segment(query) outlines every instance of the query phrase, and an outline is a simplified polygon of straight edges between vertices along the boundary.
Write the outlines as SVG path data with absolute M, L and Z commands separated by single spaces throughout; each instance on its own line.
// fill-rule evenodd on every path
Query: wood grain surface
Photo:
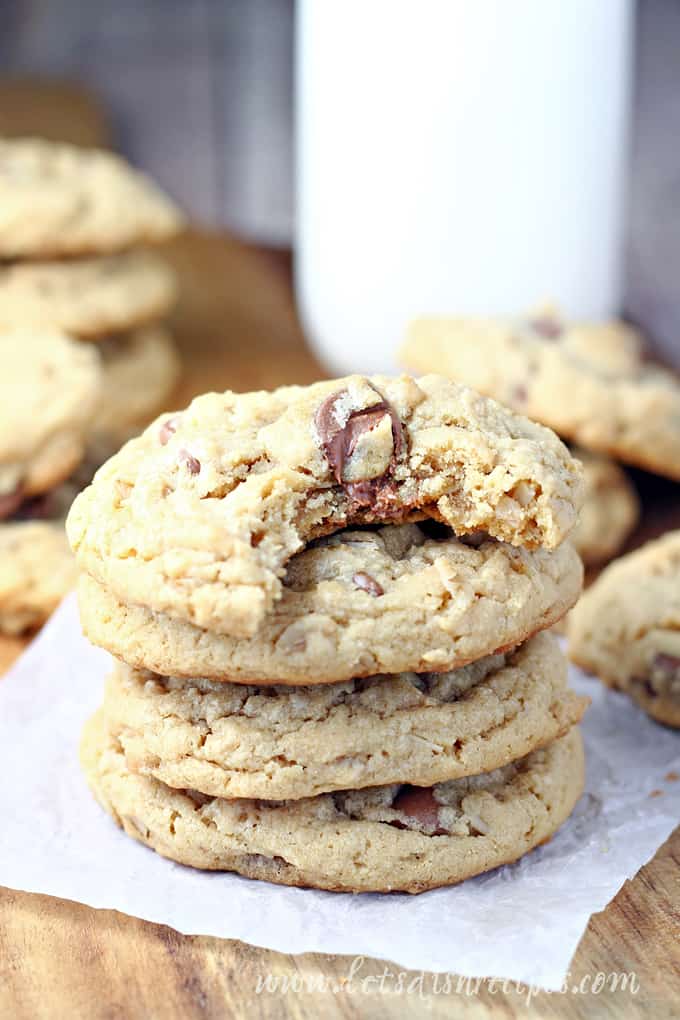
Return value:
M 559 995 L 463 982 L 414 973 L 404 978 L 402 992 L 385 972 L 385 962 L 318 955 L 287 956 L 227 940 L 187 936 L 110 911 L 97 911 L 66 901 L 0 889 L 0 1019 L 126 1020 L 130 1018 L 283 1018 L 438 1017 L 503 1018 L 672 1018 L 680 1015 L 680 829 L 602 913 L 593 916 L 573 962 L 567 994 Z M 225 236 L 192 233 L 174 243 L 167 252 L 180 273 L 183 297 L 174 324 L 186 366 L 176 400 L 178 406 L 204 389 L 266 387 L 318 378 L 323 372 L 306 348 L 292 301 L 289 264 L 285 258 L 253 249 Z M 680 522 L 676 489 L 650 482 L 644 535 Z M 23 90 L 24 119 L 7 113 L 8 93 L 0 86 L 0 124 L 18 124 L 17 133 L 40 132 L 39 114 Z M 67 91 L 59 115 L 60 133 L 69 138 L 69 109 L 73 120 L 73 138 L 85 133 L 79 120 L 85 100 L 72 104 Z M 609 982 L 597 993 L 598 974 L 635 973 L 637 992 L 612 988 Z M 0 672 L 19 654 L 21 641 L 0 641 Z

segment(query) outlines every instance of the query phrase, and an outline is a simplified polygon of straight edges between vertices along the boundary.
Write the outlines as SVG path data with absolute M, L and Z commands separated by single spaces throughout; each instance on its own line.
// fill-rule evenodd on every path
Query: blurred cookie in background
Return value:
M 66 594 L 74 587 L 76 576 L 75 562 L 68 545 L 62 521 L 29 520 L 0 524 L 0 633 L 16 635 L 35 629 L 44 622 Z
M 88 429 L 94 415 L 100 394 L 101 376 L 100 358 L 95 348 L 77 342 L 55 329 L 24 328 L 0 330 L 0 520 L 17 511 L 24 500 L 47 491 L 67 477 L 83 457 Z
M 174 236 L 183 225 L 183 217 L 176 205 L 151 180 L 114 153 L 98 149 L 88 149 L 31 138 L 0 140 L 0 256 L 7 259 L 26 258 L 48 258 L 118 252 L 137 245 L 164 241 Z
M 102 385 L 100 399 L 93 423 L 94 432 L 109 437 L 110 453 L 164 408 L 180 376 L 181 368 L 180 360 L 170 332 L 163 326 L 155 325 L 112 337 L 97 344 L 97 351 L 101 353 Z
M 634 486 L 625 471 L 613 461 L 598 454 L 593 454 L 581 448 L 572 448 L 572 453 L 584 464 L 585 496 L 573 538 L 574 544 L 587 567 L 599 566 L 616 556 L 624 546 L 640 517 L 640 501 Z
M 22 325 L 41 326 L 55 326 L 79 338 L 94 339 L 141 326 L 165 316 L 173 306 L 177 294 L 174 273 L 163 259 L 154 252 L 138 250 L 118 254 L 57 261 L 0 263 L 0 328 Z
M 86 453 L 88 430 L 99 399 L 101 379 L 100 357 L 92 346 L 84 345 L 53 329 L 34 330 L 27 328 L 0 331 L 0 613 L 0 632 L 15 634 L 39 626 L 74 583 L 75 571 L 64 533 L 63 519 L 74 493 L 65 499 L 57 494 L 65 488 L 65 479 L 80 465 Z

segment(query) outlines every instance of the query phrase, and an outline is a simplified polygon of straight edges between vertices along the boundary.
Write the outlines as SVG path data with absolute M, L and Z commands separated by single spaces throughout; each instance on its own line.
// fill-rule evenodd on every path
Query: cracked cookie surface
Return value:
M 343 791 L 297 801 L 228 800 L 175 790 L 154 779 L 129 773 L 119 743 L 108 733 L 103 716 L 99 713 L 86 725 L 81 746 L 81 763 L 95 797 L 127 834 L 169 858 L 197 868 L 234 871 L 246 876 L 283 884 L 342 891 L 419 891 L 454 883 L 515 860 L 552 836 L 571 812 L 584 786 L 583 747 L 578 729 L 517 762 L 490 773 L 424 788 L 396 785 L 361 791 Z
M 446 522 L 459 534 L 484 532 L 518 546 L 555 548 L 575 524 L 582 484 L 580 467 L 553 433 L 509 412 L 463 386 L 432 375 L 421 379 L 353 376 L 305 387 L 287 387 L 271 392 L 209 394 L 198 398 L 183 412 L 157 421 L 103 466 L 90 487 L 76 501 L 67 522 L 68 534 L 80 566 L 125 602 L 140 605 L 219 633 L 252 637 L 281 595 L 286 563 L 311 540 L 350 525 L 403 522 L 426 516 Z
M 0 140 L 0 258 L 18 258 L 111 253 L 136 245 L 164 240 L 174 235 L 184 223 L 175 204 L 148 178 L 111 152 L 99 149 L 88 149 L 31 138 Z
M 281 595 L 253 638 L 239 638 L 215 633 L 120 599 L 86 574 L 79 581 L 81 623 L 88 638 L 131 665 L 165 674 L 244 682 L 305 684 L 337 681 L 379 673 L 443 671 L 517 645 L 533 633 L 551 626 L 574 604 L 581 590 L 582 568 L 578 555 L 567 541 L 554 551 L 518 549 L 487 538 L 474 545 L 452 537 L 447 528 L 435 528 L 448 537 L 432 538 L 432 526 L 427 522 L 367 530 L 346 530 L 319 540 L 289 561 Z
M 569 656 L 582 667 L 598 675 L 604 682 L 629 694 L 650 716 L 668 725 L 680 727 L 680 545 L 680 531 L 673 531 L 609 565 L 582 597 L 568 619 Z
M 216 797 L 286 800 L 308 797 L 332 790 L 355 789 L 404 781 L 421 786 L 494 770 L 562 736 L 581 718 L 587 702 L 566 687 L 566 661 L 553 635 L 540 634 L 512 653 L 487 657 L 458 670 L 436 674 L 403 673 L 335 684 L 300 687 L 265 687 L 163 677 L 118 663 L 108 682 L 104 708 L 109 730 L 121 743 L 129 770 L 152 777 L 174 788 L 195 790 Z
M 13 500 L 18 506 L 24 498 L 50 489 L 73 470 L 83 456 L 86 432 L 94 413 L 101 386 L 101 369 L 97 352 L 89 345 L 78 343 L 55 329 L 18 328 L 0 331 L 0 505 L 0 520 L 11 515 Z
M 413 323 L 400 355 L 401 362 L 414 372 L 435 370 L 478 389 L 584 447 L 671 478 L 680 479 L 680 380 L 671 373 L 644 360 L 640 336 L 624 323 L 592 324 L 565 323 L 553 312 L 515 321 L 467 318 L 424 318 Z
M 144 325 L 166 314 L 175 302 L 176 286 L 173 273 L 164 261 L 152 252 L 133 251 L 114 255 L 61 261 L 8 263 L 0 265 L 0 329 L 19 325 L 56 327 L 74 336 L 90 339 Z

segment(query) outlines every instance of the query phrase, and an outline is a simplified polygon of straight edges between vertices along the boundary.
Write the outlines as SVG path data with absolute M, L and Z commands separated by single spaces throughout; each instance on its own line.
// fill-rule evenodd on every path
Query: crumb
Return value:
M 667 782 L 674 782 L 680 780 L 680 775 L 675 771 L 669 771 L 664 777 Z

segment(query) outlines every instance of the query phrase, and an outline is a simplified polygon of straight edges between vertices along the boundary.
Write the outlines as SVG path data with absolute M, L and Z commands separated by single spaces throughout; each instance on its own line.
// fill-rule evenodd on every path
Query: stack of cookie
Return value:
M 577 725 L 586 704 L 566 687 L 566 662 L 548 629 L 576 602 L 582 582 L 580 558 L 566 539 L 576 520 L 581 494 L 580 468 L 554 434 L 457 384 L 433 375 L 417 380 L 355 377 L 270 392 L 210 394 L 197 399 L 183 412 L 161 418 L 107 462 L 72 507 L 66 527 L 81 570 L 80 609 L 84 633 L 118 658 L 101 708 L 84 730 L 81 759 L 93 793 L 129 835 L 180 863 L 283 883 L 335 890 L 420 890 L 451 883 L 511 861 L 549 838 L 570 813 L 582 789 L 584 759 Z
M 173 272 L 160 256 L 139 246 L 172 238 L 183 223 L 175 205 L 151 182 L 113 153 L 32 139 L 0 140 L 0 256 L 4 261 L 0 271 L 0 331 L 17 327 L 55 327 L 78 339 L 96 342 L 102 362 L 103 384 L 93 427 L 118 434 L 128 427 L 144 424 L 159 411 L 177 381 L 179 360 L 168 330 L 159 323 L 175 302 L 176 288 Z
M 553 310 L 516 321 L 462 318 L 424 318 L 412 324 L 400 358 L 407 367 L 420 371 L 436 370 L 471 386 L 552 429 L 574 444 L 574 454 L 583 461 L 586 489 L 583 512 L 573 539 L 587 566 L 599 566 L 620 552 L 640 516 L 639 500 L 632 483 L 617 461 L 680 480 L 680 382 L 671 374 L 645 360 L 640 334 L 623 323 L 583 324 L 567 323 Z
M 177 378 L 179 365 L 171 337 L 157 321 L 171 308 L 175 295 L 174 275 L 159 256 L 133 247 L 172 236 L 182 222 L 174 205 L 149 182 L 113 154 L 30 140 L 0 140 L 0 385 L 5 426 L 0 439 L 0 624 L 1 631 L 16 633 L 39 625 L 69 588 L 75 574 L 63 533 L 63 518 L 77 489 L 88 482 L 97 463 L 120 445 L 121 438 L 161 409 Z

